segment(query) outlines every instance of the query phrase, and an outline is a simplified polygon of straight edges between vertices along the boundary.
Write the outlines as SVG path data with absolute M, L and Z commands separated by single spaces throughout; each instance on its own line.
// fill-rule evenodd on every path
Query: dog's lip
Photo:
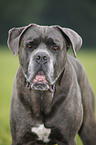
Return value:
M 27 81 L 27 83 L 26 88 L 29 89 L 34 89 L 34 86 L 37 86 L 37 88 L 40 87 L 39 89 L 42 90 L 43 90 L 43 86 L 47 92 L 48 89 L 50 92 L 54 92 L 55 88 L 55 83 L 53 84 L 49 84 L 49 82 L 47 80 L 45 75 L 43 71 L 38 71 L 38 72 L 35 76 L 35 77 L 32 82 Z M 40 88 L 41 88 L 42 89 L 40 89 Z
M 48 83 L 46 79 L 45 75 L 43 71 L 40 71 L 36 74 L 35 78 L 34 78 L 32 83 L 40 83 L 43 84 L 41 83 L 47 84 L 45 83 L 49 84 Z
M 55 88 L 55 84 L 49 85 L 47 84 L 49 83 L 41 83 L 43 82 L 33 83 L 27 82 L 26 88 L 29 89 L 33 89 L 33 85 L 35 85 L 35 84 L 39 86 L 41 85 L 42 86 L 46 85 L 47 88 L 46 91 L 49 90 L 50 92 L 54 92 Z M 42 89 L 41 88 L 41 90 L 42 90 Z

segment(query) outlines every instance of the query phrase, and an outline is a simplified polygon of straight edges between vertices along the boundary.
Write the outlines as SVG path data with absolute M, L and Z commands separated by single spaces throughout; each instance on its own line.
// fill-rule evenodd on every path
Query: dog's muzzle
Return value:
M 30 78 L 28 83 L 27 81 L 27 88 L 29 88 L 33 90 L 47 91 L 48 90 L 52 92 L 54 92 L 54 84 L 50 85 L 50 81 L 48 77 L 45 72 L 48 71 L 48 68 L 50 64 L 50 57 L 47 53 L 43 52 L 37 52 L 33 57 L 33 59 L 35 63 L 35 71 L 33 72 L 37 72 L 34 77 L 35 78 L 31 79 L 33 81 L 30 81 Z
M 31 82 L 27 82 L 26 88 L 27 87 L 29 89 L 38 90 L 42 91 L 46 91 L 49 90 L 50 92 L 54 92 L 55 88 L 55 84 L 51 85 L 49 85 L 47 81 L 43 71 L 39 71 L 33 80 L 32 84 Z

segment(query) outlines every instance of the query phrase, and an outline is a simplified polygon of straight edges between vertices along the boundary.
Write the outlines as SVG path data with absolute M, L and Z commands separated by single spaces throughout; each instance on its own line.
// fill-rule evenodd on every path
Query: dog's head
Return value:
M 14 54 L 15 55 L 19 54 L 19 61 L 22 68 L 22 70 L 27 81 L 31 83 L 31 88 L 37 90 L 46 90 L 50 89 L 50 85 L 52 87 L 63 71 L 65 67 L 66 63 L 67 55 L 67 49 L 71 47 L 76 58 L 76 50 L 77 50 L 81 47 L 82 43 L 82 39 L 81 38 L 77 33 L 70 29 L 66 28 L 62 28 L 59 26 L 40 26 L 35 24 L 31 24 L 25 27 L 15 28 L 13 28 L 9 31 L 8 44 L 9 47 Z

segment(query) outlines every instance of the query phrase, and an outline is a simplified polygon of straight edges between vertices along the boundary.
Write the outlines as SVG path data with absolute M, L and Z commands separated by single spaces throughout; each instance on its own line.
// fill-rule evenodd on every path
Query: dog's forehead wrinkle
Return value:
M 55 38 L 49 36 L 49 38 L 48 36 L 46 41 L 49 43 L 53 43 L 58 45 L 63 44 L 63 41 L 59 39 Z
M 33 40 L 35 38 L 39 38 L 41 35 L 41 31 L 38 29 L 37 29 L 36 25 L 35 27 L 31 27 L 24 33 L 27 35 L 23 35 L 24 42 L 26 40 Z
M 36 37 L 35 38 L 31 37 L 29 37 L 25 42 L 25 43 L 29 43 L 34 41 L 38 41 L 40 39 Z
M 58 29 L 53 28 L 55 27 L 45 26 L 37 26 L 39 27 L 35 27 L 34 32 L 38 33 L 39 32 L 43 38 L 47 36 L 48 37 L 49 35 L 49 37 L 58 39 L 60 38 L 58 37 L 62 38 L 63 40 L 63 37 L 61 33 L 60 34 L 60 30 L 59 32 Z M 59 35 L 59 37 L 57 36 Z M 54 36 L 55 37 L 53 37 L 53 36 Z
M 28 42 L 26 41 L 30 42 L 33 41 L 37 39 L 43 42 L 45 42 L 46 38 L 47 40 L 51 38 L 54 42 L 58 44 L 59 43 L 61 42 L 62 44 L 64 39 L 60 32 L 56 29 L 52 28 L 54 27 L 46 26 L 40 26 L 36 25 L 36 26 L 29 28 L 26 32 L 26 37 L 24 37 L 24 42 Z
M 40 30 L 42 34 L 42 35 L 46 33 L 47 33 L 48 29 L 48 27 L 46 26 L 42 26 L 41 25 Z

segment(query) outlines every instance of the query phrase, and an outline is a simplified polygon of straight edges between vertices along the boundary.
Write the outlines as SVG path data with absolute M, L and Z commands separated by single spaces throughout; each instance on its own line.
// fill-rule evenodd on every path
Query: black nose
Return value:
M 35 57 L 36 62 L 40 64 L 43 64 L 47 63 L 48 59 L 48 55 L 44 53 L 43 54 L 41 53 L 42 54 L 37 54 Z

